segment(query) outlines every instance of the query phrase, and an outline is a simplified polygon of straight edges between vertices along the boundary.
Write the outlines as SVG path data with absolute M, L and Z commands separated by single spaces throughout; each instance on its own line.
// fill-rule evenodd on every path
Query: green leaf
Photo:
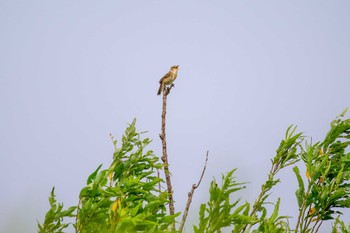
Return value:
M 305 189 L 303 180 L 300 174 L 299 168 L 296 165 L 293 169 L 293 173 L 294 172 L 296 176 L 298 181 L 298 185 L 299 185 L 297 190 L 296 191 L 296 196 L 298 204 L 298 206 L 300 209 L 303 202 L 305 194 Z
M 102 166 L 102 164 L 100 164 L 96 170 L 90 175 L 89 176 L 87 180 L 87 185 L 88 185 L 95 179 L 97 174 L 99 170 Z
M 348 108 L 345 108 L 341 114 L 340 113 L 340 117 L 344 117 L 348 110 Z

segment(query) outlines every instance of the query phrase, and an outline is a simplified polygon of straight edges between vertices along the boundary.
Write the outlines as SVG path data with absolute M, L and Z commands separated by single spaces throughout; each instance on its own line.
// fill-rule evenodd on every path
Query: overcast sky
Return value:
M 236 193 L 253 202 L 269 169 L 270 162 L 288 126 L 294 124 L 315 142 L 323 138 L 332 119 L 350 105 L 350 2 L 345 0 L 333 1 L 208 1 L 170 1 L 166 0 L 130 1 L 32 1 L 2 0 L 0 4 L 0 182 L 0 233 L 36 232 L 36 220 L 42 223 L 49 206 L 47 198 L 54 185 L 58 200 L 68 206 L 77 204 L 80 189 L 84 186 L 87 176 L 103 162 L 105 169 L 112 160 L 113 148 L 109 133 L 119 139 L 127 125 L 136 116 L 138 131 L 148 131 L 147 136 L 154 140 L 149 148 L 160 156 L 161 97 L 156 95 L 159 80 L 173 64 L 181 65 L 176 85 L 168 98 L 168 151 L 175 192 L 176 211 L 183 211 L 188 191 L 200 175 L 206 150 L 210 150 L 208 167 L 202 184 L 195 194 L 186 232 L 192 232 L 191 224 L 196 223 L 199 204 L 207 201 L 209 184 L 212 178 L 237 167 L 237 180 L 249 182 L 246 192 Z M 281 173 L 282 182 L 274 191 L 270 201 L 275 202 L 281 196 L 281 214 L 297 217 L 297 206 L 294 194 L 297 184 L 291 169 Z

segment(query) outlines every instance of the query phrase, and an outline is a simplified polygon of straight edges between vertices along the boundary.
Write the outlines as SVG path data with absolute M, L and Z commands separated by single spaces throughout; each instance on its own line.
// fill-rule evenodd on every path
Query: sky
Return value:
M 345 0 L 333 1 L 233 1 L 156 0 L 140 1 L 46 1 L 2 0 L 0 4 L 0 204 L 0 233 L 36 232 L 37 221 L 42 223 L 46 212 L 49 208 L 48 197 L 54 185 L 58 202 L 63 202 L 66 207 L 77 204 L 80 189 L 84 187 L 87 176 L 103 163 L 105 169 L 112 160 L 113 148 L 109 133 L 119 139 L 129 123 L 136 117 L 138 131 L 148 131 L 146 136 L 153 140 L 149 148 L 160 156 L 161 152 L 160 132 L 162 99 L 156 95 L 159 79 L 174 65 L 180 65 L 179 74 L 171 93 L 168 97 L 167 124 L 168 151 L 177 211 L 183 211 L 191 185 L 198 181 L 205 159 L 205 152 L 209 150 L 208 167 L 201 185 L 196 191 L 185 232 L 192 232 L 192 225 L 198 222 L 199 205 L 207 201 L 210 181 L 235 168 L 237 181 L 248 182 L 247 189 L 232 196 L 253 202 L 267 176 L 272 158 L 288 127 L 292 124 L 313 142 L 322 140 L 329 128 L 329 123 L 346 108 L 350 106 L 350 2 Z M 281 196 L 281 214 L 297 217 L 297 203 L 294 194 L 298 184 L 290 168 L 280 174 L 281 182 L 273 191 L 270 201 L 274 202 Z M 345 219 L 349 219 L 350 213 L 346 212 Z

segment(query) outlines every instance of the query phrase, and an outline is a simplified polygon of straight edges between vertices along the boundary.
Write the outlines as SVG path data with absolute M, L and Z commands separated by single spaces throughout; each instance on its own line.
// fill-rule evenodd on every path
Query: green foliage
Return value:
M 166 232 L 173 221 L 175 216 L 167 216 L 165 206 L 168 201 L 166 192 L 159 190 L 159 184 L 164 181 L 156 175 L 156 171 L 163 167 L 151 150 L 144 153 L 144 149 L 150 142 L 149 138 L 141 139 L 140 134 L 136 132 L 135 123 L 135 119 L 126 130 L 122 138 L 122 144 L 120 148 L 117 148 L 117 140 L 112 140 L 115 148 L 112 165 L 107 169 L 100 171 L 101 165 L 87 178 L 87 186 L 81 190 L 76 225 L 77 232 L 148 232 Z
M 202 204 L 200 211 L 200 222 L 198 227 L 194 227 L 195 232 L 221 232 L 221 228 L 228 227 L 235 233 L 244 232 L 249 232 L 252 226 L 256 225 L 254 233 L 263 232 L 289 232 L 289 225 L 284 221 L 287 217 L 278 215 L 280 200 L 278 199 L 273 212 L 270 217 L 267 217 L 266 200 L 270 194 L 268 193 L 280 180 L 275 178 L 275 175 L 282 169 L 290 165 L 295 163 L 299 160 L 298 153 L 298 149 L 303 138 L 301 133 L 295 134 L 296 127 L 291 126 L 287 130 L 285 138 L 280 144 L 276 152 L 276 156 L 271 160 L 272 165 L 266 182 L 262 185 L 260 193 L 250 212 L 251 206 L 247 202 L 241 205 L 237 206 L 239 199 L 231 203 L 229 196 L 231 193 L 244 188 L 240 183 L 236 183 L 232 177 L 233 170 L 223 177 L 223 187 L 219 189 L 214 179 L 211 185 L 210 190 L 210 201 L 206 204 Z M 226 189 L 232 186 L 239 186 L 233 189 Z M 217 206 L 221 208 L 212 209 L 212 206 Z M 261 213 L 259 218 L 258 213 Z M 205 216 L 205 212 L 208 214 Z M 221 195 L 216 195 L 218 193 Z
M 331 127 L 323 141 L 314 143 L 307 142 L 301 133 L 296 133 L 296 127 L 291 126 L 287 129 L 285 137 L 280 143 L 275 155 L 271 161 L 271 168 L 254 204 L 234 197 L 241 190 L 246 188 L 244 183 L 238 183 L 233 175 L 236 169 L 230 171 L 222 176 L 219 183 L 214 178 L 210 185 L 208 202 L 199 206 L 199 224 L 193 227 L 195 233 L 217 233 L 229 230 L 234 233 L 283 233 L 287 232 L 302 233 L 312 233 L 319 232 L 324 221 L 333 221 L 332 233 L 350 233 L 350 225 L 346 226 L 340 219 L 342 208 L 350 208 L 350 119 L 343 119 L 345 111 L 331 123 Z M 87 233 L 100 232 L 104 233 L 125 232 L 171 232 L 172 226 L 179 214 L 169 215 L 166 210 L 169 200 L 168 193 L 160 187 L 165 182 L 157 175 L 157 171 L 164 168 L 152 151 L 145 151 L 146 146 L 151 142 L 148 138 L 142 139 L 141 134 L 136 132 L 135 119 L 127 128 L 122 138 L 120 147 L 117 147 L 117 141 L 112 138 L 114 147 L 113 160 L 111 164 L 107 169 L 103 169 L 101 165 L 88 176 L 86 185 L 80 192 L 78 205 L 63 211 L 63 204 L 56 204 L 54 188 L 49 199 L 51 209 L 47 213 L 43 225 L 38 224 L 38 233 L 48 232 L 52 233 L 61 232 L 71 223 L 66 223 L 66 219 L 74 219 L 74 226 L 77 233 Z M 295 165 L 292 169 L 296 177 L 298 184 L 296 192 L 296 204 L 299 209 L 296 227 L 291 227 L 288 221 L 289 216 L 280 216 L 279 211 L 281 199 L 274 201 L 268 201 L 272 190 L 281 180 L 275 177 L 281 170 L 289 167 Z M 301 174 L 299 164 L 305 165 L 306 175 Z M 267 208 L 273 204 L 273 208 Z
M 296 127 L 290 126 L 287 130 L 284 141 L 282 140 L 276 152 L 275 157 L 271 161 L 271 168 L 268 177 L 267 181 L 263 184 L 261 188 L 261 192 L 258 198 L 254 204 L 253 209 L 251 213 L 252 216 L 264 209 L 265 201 L 268 198 L 269 194 L 268 192 L 276 185 L 281 181 L 275 178 L 276 174 L 282 169 L 290 165 L 294 164 L 300 160 L 298 150 L 303 139 L 302 133 L 295 134 Z
M 77 232 L 85 233 L 102 232 L 110 233 L 115 232 L 170 232 L 169 229 L 178 214 L 174 216 L 169 216 L 166 212 L 166 205 L 168 202 L 168 196 L 166 191 L 161 191 L 160 186 L 164 181 L 157 176 L 157 170 L 162 169 L 162 165 L 152 151 L 144 151 L 145 147 L 151 142 L 148 138 L 141 139 L 141 134 L 136 132 L 135 123 L 135 119 L 127 128 L 122 138 L 122 143 L 120 148 L 117 147 L 117 141 L 112 138 L 114 147 L 113 160 L 109 168 L 102 170 L 102 164 L 87 178 L 87 184 L 80 192 L 78 205 L 70 208 L 66 211 L 62 211 L 63 205 L 56 206 L 53 191 L 50 198 L 51 209 L 48 212 L 43 226 L 39 225 L 39 232 L 60 232 L 69 225 L 67 224 L 62 224 L 62 217 L 75 217 L 75 222 L 73 225 Z M 76 216 L 71 213 L 77 208 Z
M 38 232 L 41 233 L 60 233 L 64 231 L 61 231 L 69 226 L 69 224 L 67 223 L 63 223 L 63 219 L 66 217 L 72 217 L 74 216 L 73 212 L 74 212 L 76 208 L 75 206 L 71 207 L 66 210 L 63 210 L 63 204 L 57 204 L 56 201 L 54 192 L 54 188 L 52 188 L 51 194 L 49 198 L 50 207 L 51 207 L 49 211 L 46 214 L 44 223 L 41 226 L 38 222 Z
M 222 228 L 224 228 L 236 223 L 236 229 L 240 228 L 243 224 L 256 222 L 256 219 L 248 216 L 247 215 L 249 211 L 249 204 L 244 204 L 239 207 L 233 213 L 232 209 L 238 205 L 239 200 L 232 203 L 230 201 L 230 195 L 235 192 L 245 188 L 242 183 L 237 183 L 234 179 L 233 174 L 236 169 L 235 169 L 222 176 L 222 184 L 220 187 L 214 179 L 211 183 L 209 191 L 210 195 L 210 199 L 207 204 L 202 204 L 200 208 L 199 217 L 200 221 L 198 227 L 194 225 L 194 232 L 198 233 L 211 232 L 220 232 Z
M 350 224 L 347 225 L 349 226 L 345 226 L 344 222 L 343 222 L 339 219 L 339 215 L 335 220 L 334 225 L 333 223 L 332 233 L 350 233 Z
M 323 221 L 334 219 L 334 214 L 342 214 L 338 209 L 350 207 L 350 154 L 349 150 L 350 140 L 350 119 L 343 119 L 345 111 L 331 123 L 331 127 L 323 141 L 312 144 L 306 144 L 301 156 L 306 168 L 307 187 L 306 187 L 297 167 L 293 168 L 297 177 L 299 186 L 296 193 L 299 209 L 299 214 L 297 227 L 296 231 L 305 232 L 317 232 Z
M 287 222 L 284 220 L 288 218 L 287 216 L 279 216 L 278 214 L 280 202 L 280 198 L 279 198 L 276 204 L 273 212 L 269 218 L 266 217 L 267 213 L 266 207 L 265 209 L 264 206 L 262 211 L 263 213 L 258 222 L 259 225 L 257 229 L 252 231 L 252 233 L 260 233 L 264 232 L 275 233 L 281 233 L 290 232 L 289 226 Z
M 284 138 L 277 149 L 275 157 L 271 161 L 271 168 L 266 181 L 261 187 L 261 191 L 250 211 L 250 204 L 246 202 L 238 206 L 239 199 L 233 202 L 228 198 L 231 193 L 244 188 L 243 186 L 231 190 L 226 188 L 242 184 L 232 180 L 232 170 L 222 180 L 223 185 L 219 188 L 214 179 L 210 188 L 210 201 L 206 204 L 202 204 L 199 213 L 199 225 L 194 227 L 194 232 L 222 232 L 222 228 L 229 229 L 233 232 L 272 233 L 296 232 L 307 233 L 318 232 L 324 220 L 332 220 L 334 214 L 342 214 L 338 209 L 350 207 L 350 155 L 348 147 L 350 143 L 350 119 L 343 120 L 344 112 L 331 123 L 331 128 L 322 142 L 318 142 L 313 145 L 307 142 L 303 145 L 304 138 L 301 133 L 295 133 L 296 127 L 289 127 Z M 280 216 L 278 213 L 280 202 L 279 198 L 271 215 L 268 218 L 267 201 L 273 187 L 281 181 L 275 178 L 279 171 L 291 165 L 296 164 L 301 159 L 305 165 L 307 170 L 305 182 L 298 166 L 293 167 L 298 183 L 298 187 L 296 191 L 297 203 L 300 212 L 296 226 L 293 230 L 288 222 L 288 216 Z M 337 218 L 333 228 L 333 232 L 349 232 L 344 223 Z

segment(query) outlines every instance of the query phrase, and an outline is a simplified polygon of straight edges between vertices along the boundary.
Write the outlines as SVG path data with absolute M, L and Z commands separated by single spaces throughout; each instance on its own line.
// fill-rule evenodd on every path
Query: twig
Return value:
M 304 196 L 302 205 L 301 206 L 299 210 L 299 214 L 295 230 L 295 233 L 297 233 L 299 230 L 298 228 L 300 228 L 300 231 L 301 233 L 303 229 L 302 224 L 303 226 L 302 219 L 305 219 L 305 215 L 306 201 L 306 197 L 309 195 L 311 186 L 309 184 L 308 187 L 307 191 Z
M 170 91 L 173 86 L 169 86 L 171 87 L 165 87 L 163 91 L 163 100 L 162 121 L 162 129 L 160 137 L 162 142 L 162 149 L 163 155 L 161 158 L 163 162 L 164 166 L 164 170 L 169 198 L 169 209 L 170 215 L 174 215 L 175 213 L 173 194 L 173 193 L 170 174 L 169 169 L 166 141 L 166 110 L 167 96 L 170 92 Z M 175 220 L 172 227 L 175 232 Z
M 317 228 L 315 232 L 319 232 L 319 228 L 320 228 L 323 222 L 323 220 L 321 220 L 320 223 Z
M 160 181 L 158 185 L 159 193 L 161 192 L 161 185 Z M 157 177 L 160 178 L 160 173 L 158 168 L 157 171 Z
M 75 231 L 76 233 L 80 232 L 80 230 L 81 226 L 80 225 L 78 229 L 78 221 L 79 211 L 79 207 L 81 203 L 81 198 L 79 198 L 79 202 L 78 202 L 76 215 L 75 222 Z
M 251 217 L 255 217 L 259 209 L 263 202 L 264 198 L 266 194 L 271 188 L 266 185 L 267 183 L 272 181 L 273 183 L 273 179 L 274 177 L 281 168 L 279 167 L 280 163 L 275 163 L 273 162 L 270 170 L 268 176 L 268 180 L 262 185 L 260 194 L 259 195 L 254 204 L 250 214 L 249 216 Z M 251 224 L 246 224 L 242 229 L 240 232 L 246 232 L 247 229 L 251 229 L 249 228 L 255 224 L 255 223 Z
M 180 233 L 182 232 L 183 228 L 187 218 L 188 213 L 192 200 L 195 189 L 197 189 L 199 186 L 201 182 L 205 172 L 207 164 L 208 159 L 208 155 L 209 151 L 207 151 L 206 156 L 205 164 L 203 168 L 202 173 L 199 180 L 197 184 L 193 184 L 192 187 L 191 191 L 188 194 L 188 198 L 182 220 L 179 230 Z

